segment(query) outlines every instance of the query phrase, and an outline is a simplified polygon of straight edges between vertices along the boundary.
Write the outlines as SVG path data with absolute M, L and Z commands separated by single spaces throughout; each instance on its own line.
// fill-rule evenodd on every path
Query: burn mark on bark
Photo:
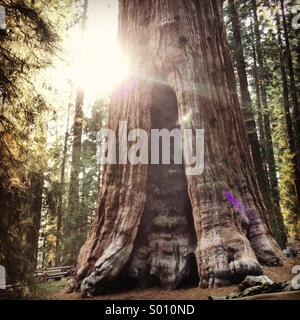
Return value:
M 212 118 L 210 121 L 210 126 L 211 128 L 215 127 L 217 120 L 216 118 Z
M 185 36 L 181 36 L 179 39 L 179 43 L 181 46 L 185 46 L 188 42 L 188 40 Z
M 140 26 L 143 27 L 147 27 L 149 25 L 150 21 L 150 16 L 146 16 L 148 17 L 143 17 L 145 18 L 140 21 Z
M 180 15 L 178 14 L 177 13 L 174 17 L 175 21 L 178 23 L 180 20 Z
M 174 143 L 171 142 L 171 165 L 149 165 L 148 174 L 148 179 L 147 198 L 140 225 L 130 262 L 129 273 L 134 279 L 139 281 L 142 286 L 153 282 L 154 277 L 162 287 L 171 289 L 191 283 L 195 283 L 195 279 L 199 280 L 195 259 L 196 236 L 195 232 L 191 205 L 187 189 L 187 184 L 184 172 L 184 167 L 181 165 L 174 165 L 173 148 Z M 161 129 L 166 128 L 171 131 L 178 126 L 178 106 L 176 97 L 174 91 L 169 87 L 162 85 L 156 85 L 153 94 L 153 101 L 151 110 L 152 126 L 153 129 Z

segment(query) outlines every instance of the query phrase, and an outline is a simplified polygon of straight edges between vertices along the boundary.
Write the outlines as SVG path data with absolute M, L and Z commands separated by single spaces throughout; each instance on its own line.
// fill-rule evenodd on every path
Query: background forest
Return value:
M 68 67 L 70 59 L 89 60 L 85 53 L 92 48 L 86 45 L 86 36 L 89 32 L 90 5 L 93 1 L 66 0 L 62 1 L 0 0 L 0 4 L 6 13 L 6 25 L 0 25 L 0 264 L 7 268 L 8 283 L 30 282 L 36 268 L 64 265 L 74 265 L 80 249 L 84 242 L 92 222 L 101 183 L 102 168 L 97 161 L 100 143 L 97 139 L 97 132 L 107 124 L 110 89 L 94 90 L 91 98 L 90 92 L 96 78 L 91 74 L 102 70 L 77 70 L 79 77 L 57 71 Z M 295 0 L 229 0 L 224 2 L 225 18 L 244 118 L 260 188 L 270 213 L 274 236 L 283 249 L 289 238 L 300 239 L 300 122 L 299 90 L 300 82 L 300 19 L 296 17 L 300 12 L 300 3 Z M 67 41 L 74 35 L 80 55 L 75 56 Z M 92 42 L 101 48 L 107 46 L 106 42 L 100 42 L 94 32 Z M 113 73 L 124 72 L 120 68 L 109 72 Z M 109 8 L 111 0 L 104 3 Z M 85 81 L 84 77 L 91 77 L 90 81 Z

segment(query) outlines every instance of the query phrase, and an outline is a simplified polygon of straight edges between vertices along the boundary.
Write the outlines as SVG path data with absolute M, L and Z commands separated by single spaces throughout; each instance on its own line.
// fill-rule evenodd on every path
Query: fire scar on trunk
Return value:
M 171 165 L 149 165 L 148 173 L 147 198 L 135 244 L 129 265 L 129 276 L 138 281 L 141 285 L 160 284 L 165 287 L 173 289 L 192 281 L 196 284 L 199 280 L 195 255 L 196 243 L 196 237 L 192 213 L 192 209 L 187 189 L 187 183 L 183 165 L 169 164 Z M 151 110 L 151 128 L 174 130 L 179 125 L 177 97 L 171 88 L 157 84 L 153 90 Z M 171 141 L 171 156 L 174 152 L 174 141 Z M 171 158 L 171 164 L 175 160 Z

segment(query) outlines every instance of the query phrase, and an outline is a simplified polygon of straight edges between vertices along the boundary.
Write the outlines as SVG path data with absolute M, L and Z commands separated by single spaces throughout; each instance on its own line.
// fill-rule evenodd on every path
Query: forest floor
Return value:
M 105 294 L 89 299 L 90 300 L 208 300 L 208 296 L 225 296 L 230 293 L 238 292 L 238 286 L 231 286 L 217 289 L 201 289 L 199 288 L 183 289 L 172 291 L 163 290 L 159 288 L 139 289 L 127 291 L 121 291 L 109 294 Z M 300 256 L 294 259 L 285 259 L 284 266 L 276 267 L 264 267 L 264 273 L 273 281 L 283 282 L 293 279 L 292 268 L 296 265 L 300 265 Z M 257 296 L 246 298 L 247 299 L 280 300 L 300 300 L 300 291 L 293 293 L 283 293 Z M 74 293 L 70 294 L 66 294 L 61 291 L 49 294 L 47 298 L 57 300 L 82 300 L 80 294 Z

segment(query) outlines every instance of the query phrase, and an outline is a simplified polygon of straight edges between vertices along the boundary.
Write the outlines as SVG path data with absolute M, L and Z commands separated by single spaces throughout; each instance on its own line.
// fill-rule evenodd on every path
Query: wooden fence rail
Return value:
M 35 278 L 40 282 L 51 280 L 56 280 L 58 281 L 62 279 L 62 278 L 69 277 L 72 273 L 74 271 L 74 267 L 72 266 L 63 266 L 61 267 L 53 267 L 45 269 L 38 269 L 35 273 Z
M 53 280 L 58 281 L 64 278 L 66 278 L 70 276 L 74 271 L 74 267 L 72 266 L 63 266 L 61 267 L 52 267 L 44 269 L 40 269 L 36 270 L 34 276 L 37 282 L 42 283 L 40 282 L 45 282 L 49 280 Z M 0 293 L 20 288 L 23 286 L 19 283 L 18 284 L 1 286 L 0 291 Z

